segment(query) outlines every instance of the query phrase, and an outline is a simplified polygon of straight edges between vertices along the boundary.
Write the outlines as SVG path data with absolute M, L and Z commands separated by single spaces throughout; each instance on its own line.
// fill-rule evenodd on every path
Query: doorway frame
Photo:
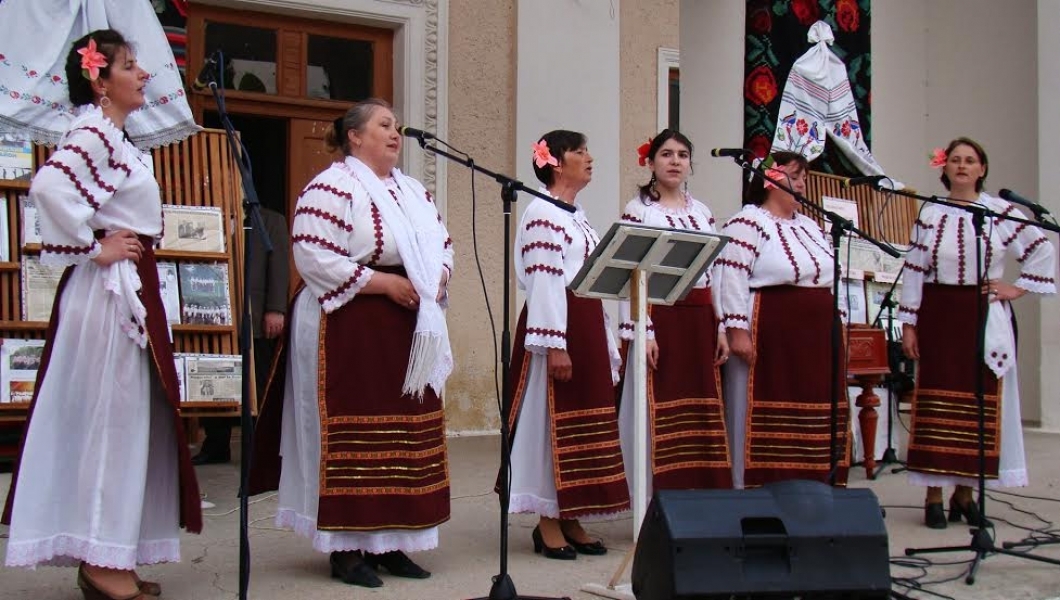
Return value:
M 192 0 L 194 5 L 241 9 L 336 23 L 345 23 L 393 29 L 393 105 L 402 122 L 432 132 L 442 139 L 448 138 L 448 36 L 449 0 Z M 443 219 L 447 217 L 446 184 L 447 165 L 445 160 L 408 145 L 402 157 L 402 169 L 419 180 L 433 193 Z M 203 57 L 190 56 L 188 78 L 195 78 Z M 297 116 L 315 118 L 307 115 Z

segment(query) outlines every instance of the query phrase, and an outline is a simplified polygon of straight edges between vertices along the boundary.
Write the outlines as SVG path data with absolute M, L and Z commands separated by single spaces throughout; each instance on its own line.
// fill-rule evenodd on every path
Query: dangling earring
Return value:
M 650 190 L 652 196 L 657 200 L 661 197 L 660 196 L 657 190 L 657 179 L 655 174 L 653 173 L 649 182 Z
M 104 91 L 99 101 L 99 106 L 102 108 L 107 108 L 111 105 L 111 101 L 107 95 L 105 91 Z

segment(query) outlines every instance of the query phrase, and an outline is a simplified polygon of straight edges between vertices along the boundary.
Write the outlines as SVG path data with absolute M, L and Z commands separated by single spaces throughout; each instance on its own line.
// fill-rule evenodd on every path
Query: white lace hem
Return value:
M 430 550 L 438 547 L 438 527 L 419 530 L 388 530 L 376 532 L 341 531 L 321 531 L 316 528 L 316 519 L 296 513 L 293 509 L 281 509 L 277 512 L 275 523 L 277 527 L 293 530 L 297 535 L 311 539 L 313 549 L 323 553 L 357 550 L 377 554 L 398 550 L 405 552 L 416 552 Z
M 515 494 L 510 498 L 509 509 L 509 514 L 535 514 L 548 518 L 560 518 L 560 513 L 558 502 L 530 494 Z M 629 508 L 611 513 L 597 513 L 579 516 L 578 520 L 584 522 L 593 522 L 610 521 L 628 517 L 631 512 Z
M 77 566 L 82 562 L 106 568 L 129 570 L 138 566 L 180 561 L 179 538 L 145 541 L 141 541 L 134 546 L 108 543 L 66 534 L 60 534 L 46 539 L 30 541 L 9 541 L 5 563 L 9 567 L 34 568 L 38 566 Z
M 960 485 L 974 488 L 978 486 L 978 479 L 973 477 L 966 477 L 951 475 L 932 474 L 910 471 L 907 479 L 911 485 L 926 487 L 949 487 Z M 1029 479 L 1026 469 L 1013 469 L 999 472 L 998 479 L 986 479 L 986 487 L 990 489 L 1025 487 L 1029 485 Z

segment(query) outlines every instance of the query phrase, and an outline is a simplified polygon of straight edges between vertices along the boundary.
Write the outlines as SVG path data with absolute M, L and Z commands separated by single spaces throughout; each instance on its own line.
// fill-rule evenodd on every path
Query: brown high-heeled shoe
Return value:
M 141 589 L 131 595 L 115 596 L 100 589 L 85 570 L 83 562 L 78 568 L 78 584 L 86 600 L 151 600 Z

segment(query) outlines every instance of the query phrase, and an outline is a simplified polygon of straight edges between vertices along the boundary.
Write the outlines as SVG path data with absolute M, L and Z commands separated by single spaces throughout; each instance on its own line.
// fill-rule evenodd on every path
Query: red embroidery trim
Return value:
M 797 241 L 800 243 L 810 257 L 815 267 L 815 274 L 813 280 L 813 284 L 818 284 L 820 281 L 821 270 L 820 265 L 815 255 L 803 240 L 797 229 L 793 228 L 792 232 Z M 803 229 L 804 233 L 805 229 Z
M 807 236 L 812 243 L 831 257 L 832 251 L 830 247 L 821 243 L 820 240 L 820 235 L 823 235 L 823 231 L 818 228 L 818 235 L 815 236 L 812 232 L 803 225 L 799 227 Z
M 68 144 L 61 149 L 68 150 L 76 154 L 82 158 L 86 165 L 95 183 L 102 189 L 110 193 L 115 193 L 115 188 L 105 183 L 100 176 L 97 168 L 86 151 L 78 146 L 72 144 Z
M 563 235 L 567 244 L 571 244 L 574 240 L 563 227 L 544 219 L 536 219 L 527 223 L 524 230 L 528 231 L 533 228 L 540 227 L 550 229 Z
M 634 328 L 634 324 L 631 322 L 624 322 L 618 327 L 622 330 L 632 331 Z M 654 329 L 653 324 L 649 324 L 645 327 L 647 331 L 653 331 Z
M 1011 235 L 1003 241 L 1003 245 L 1007 247 L 1009 245 L 1016 240 L 1016 239 L 1021 232 L 1029 226 L 1025 223 L 1020 223 L 1015 229 Z
M 1022 263 L 1029 258 L 1031 255 L 1037 248 L 1039 246 L 1048 240 L 1044 237 L 1039 237 L 1026 247 L 1024 251 L 1021 256 L 1017 259 L 1019 263 Z
M 906 260 L 905 264 L 905 268 L 913 271 L 921 273 L 927 275 L 931 270 L 928 268 L 921 267 L 910 262 Z
M 1020 278 L 1028 279 L 1029 280 L 1040 283 L 1054 283 L 1054 278 L 1050 277 L 1046 277 L 1034 275 L 1033 274 L 1021 273 Z
M 396 203 L 400 205 L 400 202 L 396 193 L 394 189 L 388 189 L 389 193 Z
M 554 275 L 561 276 L 565 275 L 563 269 L 558 268 L 548 265 L 537 264 L 526 267 L 524 271 L 527 276 L 539 271 Z
M 558 244 L 541 241 L 535 241 L 523 246 L 520 253 L 523 255 L 536 248 L 557 252 L 562 252 L 563 247 Z
M 753 220 L 743 217 L 737 217 L 728 221 L 722 228 L 725 229 L 737 224 L 744 224 L 758 231 L 760 235 L 764 237 L 767 240 L 771 239 L 770 235 L 763 227 Z
M 384 248 L 383 230 L 381 216 L 376 205 L 373 201 L 370 205 L 371 216 L 373 223 L 374 236 L 375 244 L 375 248 L 369 260 L 369 265 L 374 265 L 381 258 Z
M 353 226 L 337 216 L 321 209 L 315 207 L 301 206 L 296 209 L 295 216 L 302 215 L 311 215 L 330 222 L 347 232 L 353 232 Z
M 957 226 L 958 263 L 958 285 L 963 285 L 965 282 L 965 265 L 966 261 L 964 243 L 964 218 L 959 216 Z
M 722 320 L 726 322 L 731 321 L 737 321 L 750 322 L 747 316 L 740 314 L 726 313 L 722 316 Z
M 670 215 L 665 215 L 670 228 L 676 228 L 676 225 L 673 219 Z
M 320 190 L 342 198 L 348 201 L 352 201 L 353 197 L 351 193 L 340 190 L 330 185 L 321 183 L 312 183 L 303 190 L 299 197 L 300 198 L 304 196 L 311 191 L 316 190 Z
M 453 246 L 453 242 L 451 238 L 447 237 L 442 248 L 445 249 L 449 248 Z
M 934 270 L 936 274 L 936 280 L 937 282 L 938 264 L 938 252 L 943 238 L 945 226 L 948 216 L 948 215 L 943 214 L 938 224 L 938 231 L 936 236 L 931 259 L 931 270 Z M 929 271 L 925 271 L 926 274 Z
M 918 314 L 918 310 L 909 307 L 904 305 L 899 305 L 899 312 L 903 312 L 909 314 L 916 315 Z
M 317 236 L 302 234 L 298 234 L 293 236 L 292 237 L 292 242 L 298 242 L 314 244 L 332 251 L 343 256 L 349 257 L 350 256 L 347 250 L 327 240 Z
M 77 255 L 90 253 L 95 246 L 95 242 L 91 245 L 87 246 L 59 245 L 44 243 L 41 247 L 42 252 L 46 252 L 58 254 L 75 254 Z
M 336 289 L 329 292 L 322 296 L 319 301 L 322 305 L 328 301 L 339 296 L 347 291 L 361 276 L 365 268 L 361 265 L 357 265 L 356 269 L 349 279 L 348 279 Z
M 720 258 L 715 261 L 715 264 L 720 266 L 732 268 L 745 271 L 749 274 L 751 273 L 751 267 L 747 265 L 728 259 Z
M 44 165 L 46 167 L 50 166 L 59 170 L 64 173 L 89 205 L 94 209 L 98 211 L 101 206 L 92 194 L 83 186 L 70 167 L 57 160 L 51 160 Z
M 643 223 L 643 220 L 628 213 L 623 213 L 619 219 L 623 221 L 627 221 L 635 223 Z
M 702 230 L 693 215 L 689 214 L 688 217 L 690 222 L 692 226 L 695 230 L 700 231 Z
M 910 244 L 911 248 L 919 250 L 924 252 L 928 252 L 929 250 L 928 246 L 911 240 Z
M 782 245 L 784 251 L 790 263 L 794 270 L 795 276 L 794 282 L 798 283 L 801 277 L 801 273 L 798 265 L 794 257 L 793 253 L 787 240 L 783 233 L 780 223 L 778 222 L 776 226 L 778 237 Z
M 105 135 L 102 131 L 95 127 L 89 126 L 79 128 L 72 131 L 77 131 L 81 130 L 88 131 L 96 135 L 101 141 L 109 153 L 108 160 L 108 164 L 112 169 L 121 170 L 125 172 L 127 176 L 131 175 L 131 170 L 126 164 L 117 162 L 114 158 L 115 150 L 110 144 Z
M 915 227 L 918 227 L 924 229 L 934 229 L 934 225 L 925 223 L 918 218 L 918 219 L 915 220 Z
M 556 337 L 566 339 L 566 335 L 565 332 L 553 329 L 549 329 L 533 327 L 528 327 L 526 331 L 528 335 L 538 335 Z
M 758 258 L 760 254 L 756 246 L 752 245 L 751 243 L 741 239 L 735 238 L 731 238 L 730 243 L 744 248 L 752 252 Z

